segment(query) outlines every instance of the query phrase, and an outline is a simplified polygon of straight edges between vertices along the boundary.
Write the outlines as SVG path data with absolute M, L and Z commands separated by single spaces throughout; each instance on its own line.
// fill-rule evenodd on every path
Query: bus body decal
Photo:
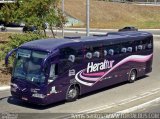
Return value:
M 94 83 L 89 83 L 81 80 L 81 79 L 78 78 L 79 74 L 83 72 L 85 70 L 83 70 L 79 71 L 75 76 L 75 79 L 80 83 L 88 86 L 92 86 L 93 84 Z
M 115 69 L 119 67 L 121 65 L 126 63 L 130 61 L 137 62 L 145 62 L 149 60 L 151 57 L 152 59 L 152 55 L 154 54 L 149 54 L 151 55 L 144 55 L 146 56 L 142 55 L 132 55 L 125 58 L 112 67 L 110 67 L 110 69 L 106 72 L 101 72 L 89 73 L 85 73 L 87 69 L 80 70 L 76 75 L 75 78 L 79 83 L 89 86 L 93 86 L 95 84 L 99 81 L 101 81 L 104 77 Z
M 87 66 L 87 73 L 95 72 L 100 70 L 109 69 L 113 67 L 114 60 L 109 61 L 105 59 L 103 62 L 97 63 L 89 62 Z

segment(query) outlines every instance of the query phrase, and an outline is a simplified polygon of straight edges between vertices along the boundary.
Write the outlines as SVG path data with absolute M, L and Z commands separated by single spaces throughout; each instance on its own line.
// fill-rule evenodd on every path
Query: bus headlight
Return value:
M 36 93 L 37 94 L 33 94 L 32 97 L 41 98 L 45 98 L 45 95 L 44 94 L 40 94 Z

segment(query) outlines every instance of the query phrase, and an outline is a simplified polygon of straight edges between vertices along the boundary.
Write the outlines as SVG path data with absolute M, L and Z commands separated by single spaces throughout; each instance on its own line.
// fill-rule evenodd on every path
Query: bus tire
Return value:
M 133 83 L 136 79 L 137 77 L 137 73 L 136 69 L 132 69 L 130 72 L 129 77 L 128 79 L 129 83 Z
M 69 102 L 75 101 L 78 97 L 79 95 L 79 88 L 75 85 L 71 85 L 73 86 L 70 86 L 67 92 L 66 96 L 66 100 Z

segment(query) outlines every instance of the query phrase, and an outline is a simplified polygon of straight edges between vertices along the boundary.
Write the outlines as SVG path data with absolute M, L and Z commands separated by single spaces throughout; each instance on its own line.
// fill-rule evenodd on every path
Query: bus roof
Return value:
M 102 42 L 107 40 L 109 44 L 109 42 L 120 42 L 124 41 L 139 40 L 143 37 L 153 36 L 152 35 L 152 34 L 147 32 L 141 31 L 127 31 L 123 32 L 112 32 L 108 33 L 105 35 L 98 35 L 86 37 L 79 38 L 77 37 L 66 38 L 60 39 L 51 38 L 45 39 L 36 40 L 25 43 L 20 46 L 20 48 L 24 48 L 38 50 L 50 52 L 54 51 L 56 49 L 61 47 L 65 45 L 75 45 L 80 43 L 82 45 L 88 42 L 89 43 L 94 43 L 98 41 L 102 41 Z M 136 39 L 135 38 L 136 36 Z

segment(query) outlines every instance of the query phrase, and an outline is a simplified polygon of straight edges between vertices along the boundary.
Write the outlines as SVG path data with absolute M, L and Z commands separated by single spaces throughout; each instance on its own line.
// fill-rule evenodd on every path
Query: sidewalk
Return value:
M 10 86 L 0 86 L 0 91 L 9 90 L 10 88 Z

